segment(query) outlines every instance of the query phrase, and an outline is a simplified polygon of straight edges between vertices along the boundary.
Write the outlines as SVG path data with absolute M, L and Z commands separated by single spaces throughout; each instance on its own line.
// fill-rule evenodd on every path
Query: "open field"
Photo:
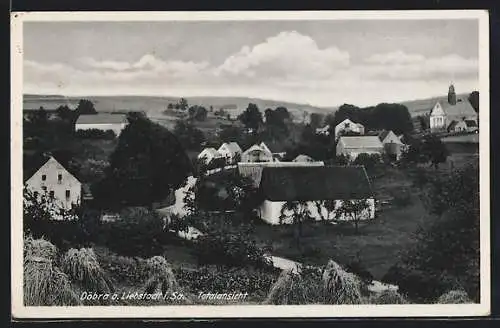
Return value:
M 472 134 L 468 134 L 449 136 L 441 138 L 442 141 L 448 144 L 449 143 L 479 143 L 479 133 L 470 133 Z
M 412 190 L 411 203 L 407 206 L 396 206 L 380 211 L 377 218 L 360 226 L 359 233 L 356 233 L 352 224 L 329 225 L 321 222 L 305 224 L 301 240 L 302 250 L 297 249 L 294 238 L 294 228 L 290 226 L 271 226 L 264 223 L 255 227 L 254 235 L 262 246 L 272 247 L 273 255 L 280 256 L 305 263 L 323 265 L 330 259 L 343 263 L 350 263 L 358 254 L 365 268 L 372 273 L 376 279 L 381 279 L 390 267 L 398 261 L 398 254 L 412 245 L 414 241 L 414 234 L 420 226 L 424 226 L 435 218 L 427 214 L 416 190 Z M 408 188 L 411 182 L 400 172 L 395 174 L 387 174 L 383 177 L 374 181 L 374 188 L 380 197 L 385 194 L 394 194 L 401 190 Z

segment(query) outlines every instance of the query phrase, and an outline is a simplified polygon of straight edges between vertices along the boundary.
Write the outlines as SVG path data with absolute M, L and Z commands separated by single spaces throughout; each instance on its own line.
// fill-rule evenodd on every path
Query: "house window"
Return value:
M 65 194 L 66 200 L 69 200 L 70 198 L 70 190 L 66 190 Z
M 62 174 L 58 174 L 58 183 L 61 183 L 62 181 Z
M 55 192 L 54 194 L 54 190 L 51 190 L 49 193 L 50 198 L 54 198 Z
M 42 181 L 46 181 L 47 176 L 44 174 L 42 176 Z

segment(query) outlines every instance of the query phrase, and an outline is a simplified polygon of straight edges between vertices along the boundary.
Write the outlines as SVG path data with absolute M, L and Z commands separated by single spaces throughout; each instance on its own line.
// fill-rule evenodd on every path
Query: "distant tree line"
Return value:
M 403 105 L 394 103 L 382 103 L 375 106 L 361 108 L 350 104 L 342 104 L 333 115 L 328 115 L 325 119 L 326 123 L 330 125 L 330 128 L 334 130 L 334 127 L 346 119 L 349 119 L 354 122 L 362 124 L 365 128 L 365 130 L 392 130 L 395 134 L 411 133 L 413 130 L 413 123 L 407 107 Z

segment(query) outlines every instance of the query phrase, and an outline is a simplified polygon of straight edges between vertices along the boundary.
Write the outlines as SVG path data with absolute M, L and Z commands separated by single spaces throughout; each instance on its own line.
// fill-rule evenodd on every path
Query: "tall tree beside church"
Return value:
M 130 123 L 121 133 L 117 147 L 110 157 L 110 165 L 106 172 L 106 178 L 98 185 L 96 199 L 100 195 L 103 201 L 109 201 L 118 206 L 150 206 L 155 202 L 165 199 L 171 191 L 178 188 L 192 171 L 191 163 L 180 143 L 175 136 L 162 126 L 152 122 L 146 118 L 138 116 L 130 119 Z

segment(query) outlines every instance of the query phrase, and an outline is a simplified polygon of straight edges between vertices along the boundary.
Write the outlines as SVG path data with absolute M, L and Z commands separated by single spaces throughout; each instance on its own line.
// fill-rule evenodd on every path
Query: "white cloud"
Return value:
M 25 92 L 35 93 L 86 94 L 126 94 L 195 96 L 200 95 L 261 97 L 329 106 L 347 102 L 363 105 L 378 102 L 420 98 L 447 92 L 447 83 L 453 80 L 463 93 L 477 86 L 478 60 L 473 58 L 464 58 L 454 54 L 439 57 L 427 58 L 419 54 L 412 54 L 401 51 L 370 55 L 360 62 L 351 62 L 349 53 L 333 46 L 320 48 L 311 37 L 292 31 L 280 33 L 252 47 L 248 46 L 229 56 L 218 67 L 205 61 L 200 62 L 173 60 L 166 60 L 155 54 L 146 54 L 131 62 L 106 59 L 81 58 L 72 63 L 42 63 L 28 60 L 24 61 Z
M 221 66 L 217 68 L 216 73 L 233 75 L 256 76 L 272 76 L 278 78 L 282 78 L 286 77 L 291 78 L 323 78 L 332 76 L 337 68 L 347 67 L 349 64 L 349 53 L 342 51 L 335 47 L 331 47 L 320 49 L 315 41 L 311 38 L 300 34 L 294 31 L 289 32 L 282 32 L 275 36 L 270 37 L 263 42 L 252 47 L 245 46 L 238 52 L 228 57 Z

